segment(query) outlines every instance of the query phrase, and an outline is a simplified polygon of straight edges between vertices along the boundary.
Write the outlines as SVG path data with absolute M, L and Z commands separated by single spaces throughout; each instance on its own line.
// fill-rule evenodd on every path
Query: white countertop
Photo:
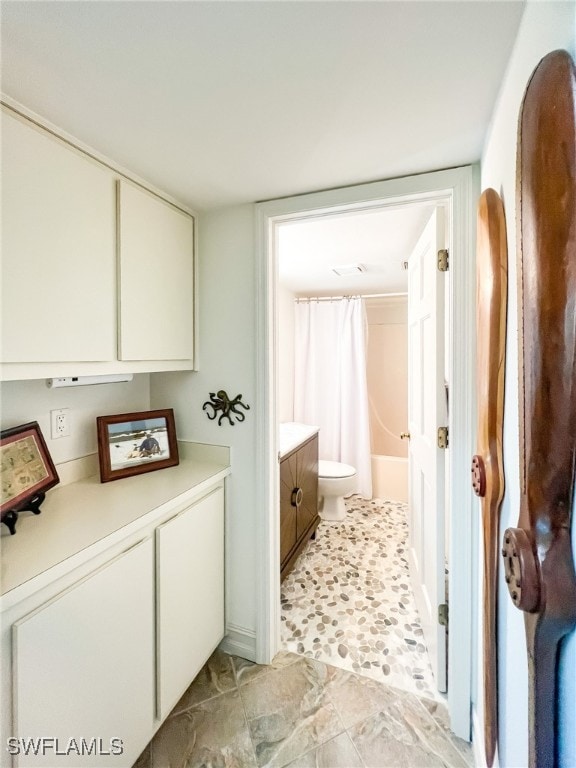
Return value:
M 292 451 L 311 437 L 319 432 L 320 427 L 293 422 L 288 422 L 279 424 L 279 459 L 283 458 Z
M 219 462 L 185 459 L 177 466 L 101 484 L 98 474 L 48 491 L 39 516 L 24 512 L 19 515 L 15 535 L 11 536 L 4 524 L 0 540 L 1 555 L 0 578 L 2 596 L 8 592 L 107 538 L 119 539 L 142 526 L 145 516 L 147 523 L 187 500 L 191 492 L 199 494 L 231 473 L 229 466 Z

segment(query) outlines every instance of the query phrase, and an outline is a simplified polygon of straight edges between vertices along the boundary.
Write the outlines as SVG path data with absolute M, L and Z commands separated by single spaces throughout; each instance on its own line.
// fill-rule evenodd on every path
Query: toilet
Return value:
M 351 494 L 355 488 L 356 469 L 350 465 L 334 461 L 318 460 L 318 493 L 320 498 L 319 513 L 322 520 L 331 521 L 340 521 L 345 519 L 346 511 L 344 497 Z

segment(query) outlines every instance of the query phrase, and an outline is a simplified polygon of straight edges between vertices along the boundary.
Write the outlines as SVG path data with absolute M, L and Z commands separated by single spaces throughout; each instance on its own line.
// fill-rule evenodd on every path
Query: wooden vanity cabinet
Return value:
M 316 434 L 282 458 L 280 462 L 280 545 L 281 581 L 288 574 L 307 541 L 313 535 L 320 520 L 318 513 L 318 435 Z

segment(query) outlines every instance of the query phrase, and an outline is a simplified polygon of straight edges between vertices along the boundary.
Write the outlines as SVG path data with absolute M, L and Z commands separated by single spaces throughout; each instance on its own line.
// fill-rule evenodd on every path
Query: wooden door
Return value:
M 314 435 L 311 439 L 283 459 L 280 465 L 280 548 L 281 576 L 282 580 L 292 568 L 297 557 L 319 523 L 318 508 L 318 435 Z

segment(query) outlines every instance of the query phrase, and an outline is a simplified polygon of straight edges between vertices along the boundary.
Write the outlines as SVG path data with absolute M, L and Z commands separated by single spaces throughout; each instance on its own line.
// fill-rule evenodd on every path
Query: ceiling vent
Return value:
M 336 274 L 340 276 L 346 276 L 354 274 L 366 272 L 368 268 L 362 264 L 350 264 L 348 265 L 343 265 L 332 267 L 332 271 Z

